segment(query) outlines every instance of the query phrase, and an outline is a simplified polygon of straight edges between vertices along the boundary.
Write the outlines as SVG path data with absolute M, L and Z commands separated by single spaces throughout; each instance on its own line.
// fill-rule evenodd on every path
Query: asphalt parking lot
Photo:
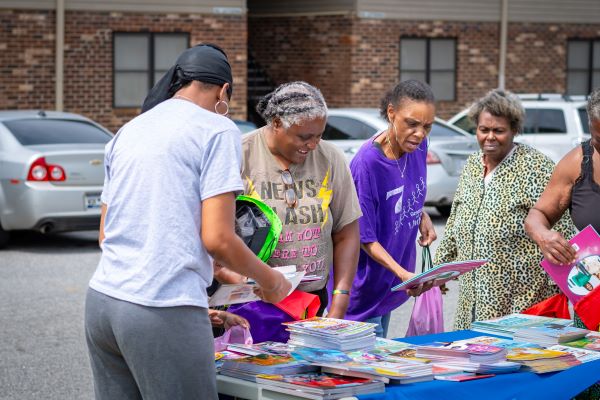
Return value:
M 97 232 L 80 232 L 47 236 L 31 233 L 17 235 L 11 240 L 10 247 L 0 252 L 0 399 L 42 399 L 53 400 L 76 399 L 93 399 L 93 391 L 83 332 L 83 307 L 87 284 L 95 268 L 100 256 L 97 240 Z M 400 337 L 405 335 L 413 303 L 412 299 L 393 313 L 389 337 Z M 457 296 L 457 285 L 452 281 L 449 292 L 444 299 L 446 326 L 450 330 Z M 436 217 L 433 210 L 432 215 L 439 237 L 443 234 L 444 218 Z

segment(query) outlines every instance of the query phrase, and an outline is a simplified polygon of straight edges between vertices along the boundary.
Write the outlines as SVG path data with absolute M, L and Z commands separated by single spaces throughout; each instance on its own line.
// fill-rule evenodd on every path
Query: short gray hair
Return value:
M 525 112 L 520 100 L 517 96 L 510 92 L 499 89 L 494 89 L 478 100 L 472 105 L 469 111 L 468 115 L 477 127 L 480 114 L 485 111 L 496 117 L 502 117 L 507 119 L 513 132 L 517 133 L 521 132 L 525 117 Z
M 296 81 L 283 84 L 278 87 L 272 92 L 263 97 L 256 106 L 256 110 L 270 126 L 274 119 L 278 118 L 286 129 L 295 124 L 300 125 L 303 121 L 312 120 L 319 118 L 326 118 L 327 114 L 327 105 L 321 92 L 315 87 L 303 81 Z
M 593 90 L 589 97 L 586 108 L 587 110 L 588 118 L 590 125 L 594 121 L 600 121 L 600 87 Z

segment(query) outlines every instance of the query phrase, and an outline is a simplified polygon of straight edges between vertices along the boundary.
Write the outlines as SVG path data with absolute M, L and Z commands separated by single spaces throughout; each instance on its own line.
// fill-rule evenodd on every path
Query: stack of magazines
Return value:
M 471 330 L 479 332 L 512 338 L 515 332 L 520 329 L 543 325 L 549 323 L 566 326 L 572 325 L 572 321 L 568 319 L 563 319 L 515 313 L 500 317 L 482 321 L 476 321 L 471 324 Z
M 320 366 L 322 372 L 337 374 L 337 375 L 358 377 L 381 381 L 385 383 L 399 384 L 419 382 L 433 379 L 431 365 L 421 362 L 398 358 L 392 362 L 384 356 L 377 356 L 369 352 L 358 351 L 345 353 L 337 350 L 306 348 L 297 348 L 293 354 L 296 358 L 301 358 L 314 365 Z
M 332 349 L 344 351 L 363 350 L 373 349 L 376 340 L 374 330 L 376 324 L 338 319 L 330 318 L 314 317 L 309 319 L 284 323 L 290 333 L 288 344 L 296 346 L 312 347 L 322 349 Z
M 531 342 L 539 344 L 545 347 L 555 345 L 580 339 L 585 337 L 589 332 L 588 330 L 560 324 L 550 323 L 546 323 L 540 326 L 535 326 L 519 329 L 514 334 L 513 339 L 517 341 Z
M 564 345 L 572 347 L 585 349 L 597 351 L 600 351 L 600 332 L 589 332 L 585 337 L 580 339 L 564 343 Z
M 520 363 L 523 369 L 540 374 L 551 372 L 561 371 L 582 363 L 572 354 L 565 351 L 537 348 L 525 347 L 527 348 L 511 348 L 507 357 L 508 360 Z
M 258 375 L 256 381 L 260 386 L 271 391 L 283 393 L 303 398 L 312 399 L 336 399 L 363 394 L 382 393 L 386 390 L 383 382 L 363 378 L 353 377 L 348 377 L 319 373 L 305 374 L 289 375 L 285 376 L 281 375 Z
M 306 362 L 287 355 L 260 354 L 258 355 L 241 358 L 225 360 L 221 366 L 220 373 L 224 375 L 251 381 L 256 381 L 257 374 L 279 374 L 284 375 L 304 373 L 317 371 L 319 368 Z

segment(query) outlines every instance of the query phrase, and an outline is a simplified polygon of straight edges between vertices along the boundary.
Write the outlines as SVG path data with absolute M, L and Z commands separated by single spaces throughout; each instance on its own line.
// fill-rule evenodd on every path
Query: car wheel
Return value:
M 3 229 L 1 225 L 0 226 L 0 249 L 4 248 L 7 244 L 9 239 L 9 233 Z
M 442 216 L 447 217 L 450 215 L 451 209 L 451 205 L 446 205 L 444 206 L 436 206 L 437 211 L 442 215 Z

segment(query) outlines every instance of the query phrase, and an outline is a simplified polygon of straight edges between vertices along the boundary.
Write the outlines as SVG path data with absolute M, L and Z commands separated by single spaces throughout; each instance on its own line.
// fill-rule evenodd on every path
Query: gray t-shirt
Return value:
M 348 224 L 362 216 L 353 180 L 343 154 L 333 145 L 322 140 L 316 148 L 310 152 L 302 165 L 291 164 L 290 169 L 294 179 L 298 201 L 296 208 L 289 208 L 284 199 L 284 187 L 281 176 L 282 169 L 268 149 L 263 130 L 260 129 L 244 136 L 242 141 L 243 159 L 242 175 L 246 194 L 259 198 L 276 211 L 284 226 L 277 246 L 268 264 L 272 266 L 296 265 L 297 270 L 305 270 L 307 274 L 320 275 L 324 280 L 300 284 L 299 289 L 305 291 L 315 291 L 325 286 L 333 260 L 333 250 L 332 233 L 340 230 Z
M 105 182 L 101 201 L 107 205 L 104 229 L 105 235 L 101 260 L 90 282 L 90 287 L 109 296 L 141 305 L 160 307 L 188 305 L 207 307 L 206 287 L 211 283 L 213 272 L 211 259 L 201 241 L 201 201 L 222 193 L 242 191 L 243 185 L 239 174 L 241 162 L 240 131 L 231 120 L 203 109 L 185 100 L 169 99 L 126 124 L 106 147 L 105 160 Z

